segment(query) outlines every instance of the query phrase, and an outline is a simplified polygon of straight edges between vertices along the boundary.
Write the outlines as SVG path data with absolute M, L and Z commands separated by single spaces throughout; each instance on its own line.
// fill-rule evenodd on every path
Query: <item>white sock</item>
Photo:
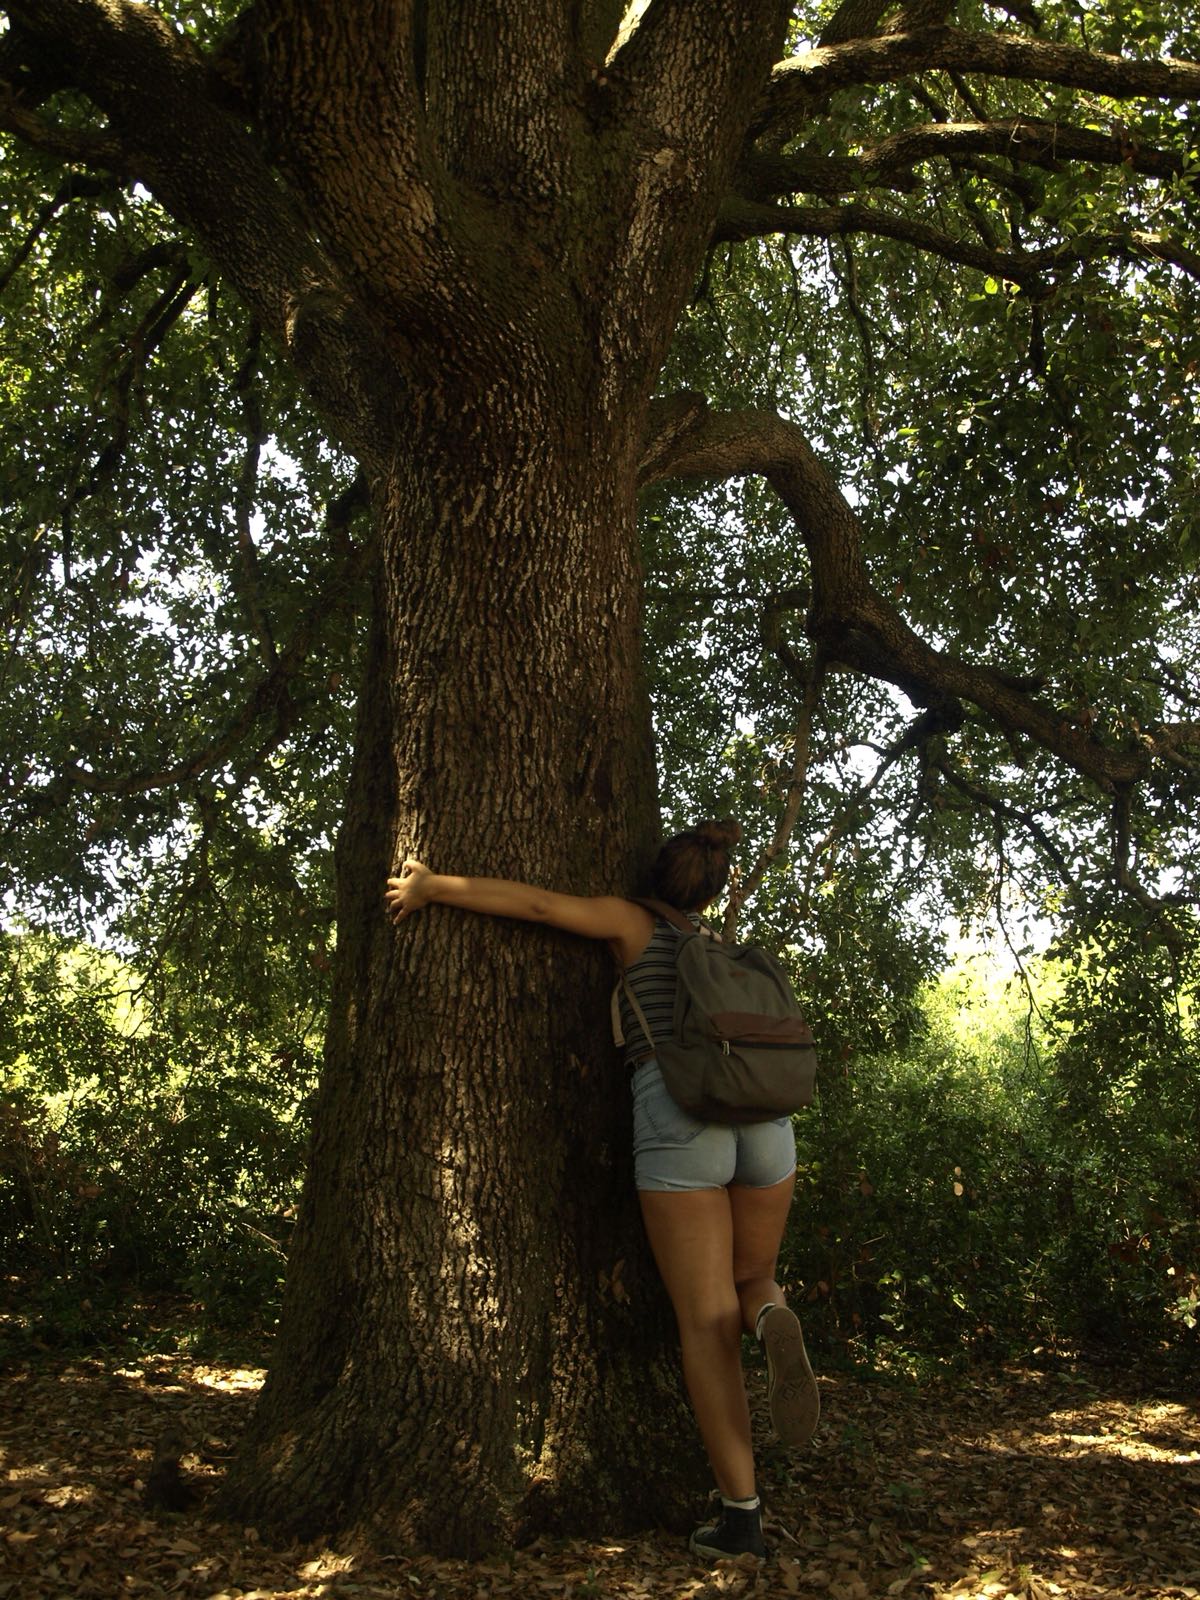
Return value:
M 761 1341 L 762 1334 L 761 1331 L 763 1320 L 768 1312 L 775 1308 L 775 1302 L 767 1302 L 760 1309 L 757 1314 L 755 1321 L 755 1336 L 757 1340 Z
M 749 1511 L 759 1508 L 760 1504 L 759 1498 L 756 1494 L 749 1498 L 743 1499 L 731 1499 L 722 1495 L 721 1500 L 724 1507 Z

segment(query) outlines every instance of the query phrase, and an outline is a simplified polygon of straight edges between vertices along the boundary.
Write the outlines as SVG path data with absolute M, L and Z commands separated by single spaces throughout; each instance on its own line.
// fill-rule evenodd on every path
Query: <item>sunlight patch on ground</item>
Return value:
M 229 1392 L 255 1391 L 261 1388 L 265 1380 L 266 1368 L 231 1369 L 195 1367 L 190 1370 L 191 1381 L 204 1387 Z
M 844 1374 L 821 1379 L 825 1426 L 810 1452 L 785 1455 L 766 1435 L 761 1372 L 750 1374 L 766 1498 L 765 1532 L 776 1557 L 763 1567 L 726 1563 L 709 1570 L 687 1556 L 684 1529 L 583 1540 L 546 1539 L 478 1563 L 358 1550 L 352 1557 L 322 1540 L 274 1547 L 265 1531 L 214 1521 L 215 1494 L 263 1377 L 262 1367 L 193 1363 L 183 1354 L 140 1353 L 131 1361 L 36 1359 L 0 1380 L 7 1482 L 0 1480 L 0 1600 L 154 1600 L 303 1600 L 352 1595 L 362 1600 L 722 1600 L 1095 1600 L 1200 1600 L 1200 1538 L 1196 1411 L 1187 1388 L 1165 1386 L 1156 1394 L 1117 1371 L 998 1369 L 952 1383 L 886 1386 Z M 179 1473 L 192 1501 L 184 1512 L 152 1512 L 144 1495 L 148 1463 L 166 1421 L 187 1438 Z

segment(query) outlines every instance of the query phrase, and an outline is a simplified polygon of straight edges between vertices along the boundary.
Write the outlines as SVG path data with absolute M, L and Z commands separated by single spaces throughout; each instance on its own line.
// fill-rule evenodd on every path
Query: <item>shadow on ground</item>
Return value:
M 676 1539 L 654 1530 L 601 1542 L 548 1542 L 488 1563 L 352 1558 L 325 1547 L 269 1548 L 255 1531 L 212 1522 L 205 1509 L 255 1398 L 262 1371 L 165 1354 L 138 1363 L 46 1356 L 17 1363 L 1 1377 L 0 1600 L 112 1600 L 125 1596 L 181 1596 L 188 1600 L 297 1600 L 336 1595 L 481 1600 L 507 1595 L 715 1600 L 720 1596 L 943 1597 L 1200 1600 L 1200 1407 L 1170 1384 L 1140 1384 L 1135 1375 L 1078 1367 L 1046 1373 L 1004 1368 L 917 1388 L 838 1375 L 822 1380 L 823 1423 L 813 1450 L 799 1457 L 759 1440 L 772 1560 L 760 1567 L 698 1567 Z M 170 1429 L 187 1443 L 181 1468 L 193 1502 L 181 1512 L 149 1511 L 143 1493 L 156 1445 Z

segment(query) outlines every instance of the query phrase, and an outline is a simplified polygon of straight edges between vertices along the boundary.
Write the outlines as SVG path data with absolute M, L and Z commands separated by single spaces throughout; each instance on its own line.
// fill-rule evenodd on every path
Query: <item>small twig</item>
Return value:
M 1113 844 L 1114 874 L 1117 885 L 1141 906 L 1157 915 L 1170 907 L 1187 903 L 1186 895 L 1179 893 L 1163 896 L 1154 896 L 1136 877 L 1130 864 L 1133 789 L 1123 785 L 1116 792 L 1113 802 Z
M 241 398 L 245 439 L 245 451 L 234 494 L 234 508 L 241 579 L 238 589 L 252 632 L 257 640 L 262 664 L 269 673 L 276 667 L 278 656 L 263 595 L 262 576 L 257 547 L 253 536 L 252 521 L 262 447 L 267 438 L 261 404 L 255 382 L 261 345 L 261 331 L 255 326 L 251 331 L 245 355 L 234 381 L 233 390 Z
M 842 281 L 843 291 L 859 336 L 863 365 L 858 397 L 865 443 L 873 453 L 880 474 L 885 469 L 885 459 L 880 445 L 878 416 L 875 412 L 872 397 L 879 387 L 878 370 L 872 329 L 859 297 L 858 267 L 853 242 L 844 237 L 841 242 L 845 271 Z
M 739 913 L 746 900 L 756 891 L 769 869 L 784 851 L 798 821 L 807 781 L 812 726 L 827 668 L 824 654 L 819 651 L 812 657 L 793 745 L 793 758 L 786 803 L 771 840 L 761 851 L 750 872 L 730 893 L 722 924 L 722 937 L 728 941 L 734 937 Z
M 225 763 L 264 715 L 273 714 L 272 724 L 262 744 L 239 770 L 240 780 L 253 773 L 286 736 L 297 712 L 289 688 L 305 662 L 319 627 L 356 586 L 370 548 L 367 542 L 355 544 L 346 536 L 350 520 L 368 503 L 365 480 L 360 474 L 329 507 L 324 524 L 327 535 L 338 543 L 341 560 L 334 577 L 313 598 L 276 663 L 252 689 L 239 711 L 206 745 L 164 767 L 110 776 L 99 775 L 76 762 L 63 765 L 52 780 L 34 792 L 27 810 L 37 817 L 65 802 L 73 789 L 92 794 L 131 795 L 169 788 L 200 777 Z
M 1074 888 L 1076 883 L 1062 851 L 1031 812 L 1016 807 L 994 795 L 966 778 L 953 767 L 949 761 L 942 759 L 935 763 L 937 769 L 950 784 L 966 797 L 990 811 L 994 816 L 1014 821 L 1025 829 L 1052 863 L 1064 882 Z
M 98 197 L 111 187 L 109 179 L 71 174 L 52 197 L 41 206 L 29 230 L 6 267 L 0 273 L 0 295 L 6 290 L 9 284 L 31 254 L 40 239 L 60 212 L 75 199 Z

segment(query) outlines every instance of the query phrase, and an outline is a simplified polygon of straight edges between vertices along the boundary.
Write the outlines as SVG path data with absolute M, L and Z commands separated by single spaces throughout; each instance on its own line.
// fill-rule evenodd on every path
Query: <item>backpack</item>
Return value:
M 683 913 L 661 901 L 638 899 L 638 903 L 685 934 L 676 957 L 676 996 L 671 1038 L 653 1039 L 643 1012 L 624 975 L 620 982 L 674 1100 L 693 1116 L 706 1121 L 731 1124 L 765 1121 L 787 1115 L 812 1102 L 817 1062 L 813 1039 L 786 975 L 777 959 L 755 946 L 724 943 L 707 931 L 699 935 Z

